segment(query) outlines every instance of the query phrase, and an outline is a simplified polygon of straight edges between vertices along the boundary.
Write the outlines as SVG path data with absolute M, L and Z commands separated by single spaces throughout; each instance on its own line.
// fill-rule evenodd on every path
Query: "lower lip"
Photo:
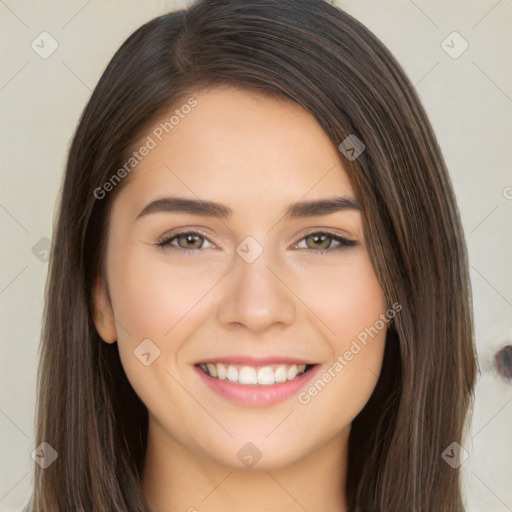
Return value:
M 194 367 L 200 377 L 210 389 L 219 395 L 237 404 L 246 406 L 261 407 L 269 406 L 283 401 L 299 392 L 313 377 L 317 372 L 320 365 L 317 364 L 309 370 L 293 380 L 267 386 L 257 385 L 242 385 L 238 383 L 211 377 L 205 373 L 198 367 Z

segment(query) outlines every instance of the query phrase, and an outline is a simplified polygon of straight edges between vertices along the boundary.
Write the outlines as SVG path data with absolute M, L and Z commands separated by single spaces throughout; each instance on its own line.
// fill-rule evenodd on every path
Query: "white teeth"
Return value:
M 225 366 L 221 363 L 218 364 L 213 366 L 216 366 L 217 374 L 217 378 L 224 380 L 227 378 L 227 371 Z
M 289 367 L 287 371 L 287 380 L 292 380 L 296 377 L 297 373 L 297 365 L 294 364 Z
M 275 378 L 275 382 L 279 383 L 281 382 L 285 382 L 287 379 L 286 365 L 281 365 L 275 370 L 274 374 Z
M 212 377 L 217 377 L 217 370 L 214 364 L 210 363 L 209 363 L 206 365 L 209 373 Z
M 234 366 L 230 365 L 227 370 L 227 379 L 232 382 L 238 382 L 238 369 Z
M 257 383 L 261 385 L 270 385 L 274 384 L 275 380 L 275 375 L 273 370 L 271 367 L 267 366 L 260 369 L 257 374 Z
M 255 368 L 246 366 L 245 366 L 240 369 L 238 376 L 238 382 L 241 384 L 257 384 L 258 380 L 257 381 L 257 376 Z
M 235 365 L 229 365 L 221 363 L 200 363 L 199 365 L 205 373 L 212 377 L 222 380 L 228 380 L 231 382 L 236 382 L 243 385 L 259 385 L 268 386 L 288 380 L 292 380 L 304 373 L 306 366 L 305 364 L 299 364 L 272 366 L 255 367 L 246 365 L 239 367 Z

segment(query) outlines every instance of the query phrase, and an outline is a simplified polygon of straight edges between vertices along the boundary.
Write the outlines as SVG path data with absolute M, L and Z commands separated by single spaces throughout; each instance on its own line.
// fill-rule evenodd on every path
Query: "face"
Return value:
M 294 103 L 225 87 L 194 95 L 197 103 L 170 131 L 147 133 L 155 144 L 135 167 L 112 206 L 106 255 L 106 282 L 99 279 L 94 291 L 96 328 L 105 342 L 117 342 L 121 361 L 131 385 L 148 409 L 152 435 L 162 443 L 206 461 L 239 468 L 247 467 L 250 456 L 261 454 L 258 469 L 272 469 L 312 455 L 327 444 L 345 437 L 352 421 L 370 398 L 381 369 L 387 323 L 385 298 L 367 252 L 358 200 L 343 166 L 341 155 L 311 115 Z

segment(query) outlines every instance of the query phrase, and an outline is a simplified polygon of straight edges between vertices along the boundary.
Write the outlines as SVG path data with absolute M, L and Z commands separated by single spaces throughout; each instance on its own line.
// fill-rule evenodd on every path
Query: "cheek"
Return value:
M 198 318 L 204 318 L 209 306 L 207 293 L 220 278 L 215 272 L 199 272 L 192 264 L 171 266 L 165 256 L 159 257 L 149 253 L 148 248 L 131 246 L 120 259 L 113 252 L 110 262 L 111 295 L 117 321 L 123 328 L 118 327 L 118 349 L 124 370 L 133 388 L 150 411 L 161 411 L 163 404 L 179 404 L 181 409 L 186 410 L 191 401 L 189 396 L 172 377 L 178 370 L 183 347 L 197 326 Z M 149 353 L 149 364 L 145 366 L 142 354 Z M 173 429 L 180 430 L 180 425 L 173 425 Z M 202 411 L 194 411 L 195 416 Z
M 308 288 L 303 289 L 305 301 L 323 322 L 319 322 L 330 347 L 330 361 L 326 363 L 307 389 L 298 397 L 300 402 L 308 411 L 307 418 L 315 418 L 311 426 L 320 421 L 325 425 L 332 425 L 333 432 L 341 426 L 349 424 L 365 405 L 372 393 L 380 373 L 384 351 L 388 322 L 384 321 L 386 310 L 386 301 L 379 282 L 368 257 L 359 256 L 347 257 L 341 265 L 326 265 L 309 273 Z
M 171 267 L 164 257 L 148 257 L 148 248 L 134 248 L 116 265 L 112 265 L 112 282 L 119 285 L 111 291 L 116 309 L 116 318 L 125 324 L 132 337 L 139 337 L 161 340 L 168 337 L 177 324 L 181 327 L 187 323 L 187 316 L 202 303 L 203 298 L 214 285 L 217 279 L 212 272 L 198 272 L 192 265 Z
M 325 328 L 325 335 L 337 349 L 342 349 L 347 341 L 349 342 L 365 329 L 372 326 L 386 310 L 386 303 L 382 289 L 367 254 L 361 251 L 340 257 L 339 263 L 335 263 L 332 259 L 323 265 L 309 265 L 302 278 L 301 294 L 305 302 L 322 322 Z

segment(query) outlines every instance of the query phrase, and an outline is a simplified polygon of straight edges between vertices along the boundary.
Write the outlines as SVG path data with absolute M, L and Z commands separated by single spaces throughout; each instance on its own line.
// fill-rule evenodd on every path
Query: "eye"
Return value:
M 165 235 L 158 240 L 156 245 L 174 250 L 184 250 L 189 252 L 193 252 L 197 250 L 212 247 L 213 245 L 205 236 L 198 232 L 192 231 L 186 231 L 184 232 L 174 233 L 170 235 Z M 204 241 L 210 242 L 210 246 L 204 247 L 203 246 Z
M 184 251 L 190 254 L 202 249 L 215 247 L 206 236 L 199 232 L 193 231 L 184 231 L 182 232 L 167 234 L 161 237 L 156 244 L 159 247 L 173 250 Z M 357 242 L 348 239 L 332 233 L 322 232 L 314 232 L 308 234 L 298 243 L 292 247 L 296 248 L 310 250 L 315 252 L 324 253 L 338 252 L 347 247 L 357 246 Z M 305 246 L 300 246 L 302 241 L 305 241 Z M 208 246 L 202 245 L 206 242 Z
M 352 247 L 358 244 L 356 242 L 332 233 L 322 232 L 313 232 L 305 236 L 301 241 L 305 241 L 307 247 L 299 247 L 300 242 L 293 247 L 303 248 L 314 251 L 314 252 L 327 253 L 340 251 L 347 247 Z M 333 242 L 335 246 L 332 248 Z

